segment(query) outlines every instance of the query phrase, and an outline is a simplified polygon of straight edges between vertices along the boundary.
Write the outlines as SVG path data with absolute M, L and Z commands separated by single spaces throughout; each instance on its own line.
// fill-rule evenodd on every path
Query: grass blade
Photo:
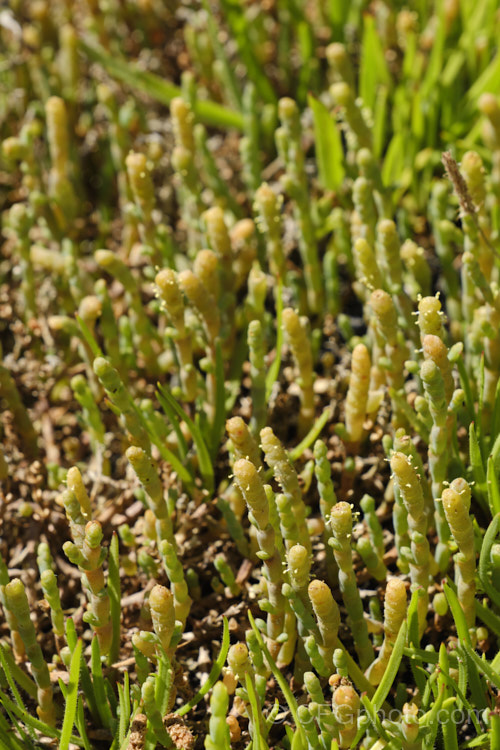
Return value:
M 360 95 L 365 105 L 373 112 L 378 87 L 381 83 L 389 89 L 392 83 L 386 62 L 383 47 L 375 25 L 375 19 L 373 15 L 366 13 L 363 18 L 364 24 L 363 36 L 361 48 L 362 49 L 359 79 L 359 89 Z
M 65 709 L 59 745 L 59 750 L 69 750 L 72 729 L 75 721 L 76 714 L 81 660 L 83 645 L 83 641 L 79 639 L 77 645 L 72 654 L 69 672 L 69 684 L 68 682 L 65 704 Z
M 489 525 L 484 535 L 481 547 L 478 569 L 478 574 L 481 585 L 484 591 L 494 604 L 500 607 L 500 593 L 490 581 L 490 555 L 491 549 L 499 532 L 500 524 L 500 513 L 497 513 Z
M 256 636 L 257 641 L 262 652 L 276 680 L 280 687 L 287 702 L 289 708 L 293 716 L 297 731 L 301 735 L 302 745 L 305 749 L 307 745 L 304 732 L 300 724 L 298 713 L 298 706 L 295 698 L 287 682 L 284 678 L 270 654 L 265 644 L 261 634 L 256 625 L 254 618 L 249 609 L 248 616 L 252 629 Z
M 208 449 L 202 434 L 198 426 L 194 423 L 165 386 L 158 383 L 156 395 L 166 414 L 168 414 L 164 407 L 165 402 L 167 404 L 167 408 L 175 413 L 179 419 L 184 421 L 188 427 L 196 447 L 202 479 L 207 490 L 211 494 L 214 488 L 214 472 L 212 463 Z
M 103 676 L 100 651 L 97 636 L 93 636 L 91 650 L 91 669 L 93 688 L 97 705 L 98 712 L 103 725 L 112 731 L 114 722 L 106 695 L 105 686 Z
M 479 441 L 476 432 L 474 423 L 471 423 L 469 430 L 469 444 L 470 462 L 472 469 L 474 478 L 476 485 L 475 489 L 480 492 L 481 496 L 484 497 L 487 491 L 486 476 Z
M 256 694 L 248 671 L 245 675 L 245 684 L 251 709 L 251 724 L 253 724 L 253 728 L 252 737 L 254 750 L 267 750 L 268 746 L 261 734 L 261 727 L 260 718 L 262 714 L 259 708 Z
M 11 676 L 24 691 L 32 698 L 36 699 L 37 695 L 37 688 L 35 682 L 16 664 L 11 652 L 4 644 L 0 643 L 1 663 L 7 678 L 7 673 L 10 673 Z
M 28 726 L 48 737 L 60 739 L 61 734 L 60 730 L 50 726 L 44 722 L 32 716 L 28 713 L 24 712 L 7 696 L 0 691 L 0 703 L 4 706 L 5 710 L 13 714 Z M 70 742 L 80 747 L 84 747 L 82 740 L 74 735 L 70 735 Z
M 403 656 L 408 627 L 406 619 L 401 626 L 393 650 L 381 681 L 371 701 L 374 708 L 375 712 L 379 711 L 383 704 L 397 675 L 401 662 Z
M 345 171 L 343 163 L 344 157 L 341 138 L 335 120 L 325 106 L 320 100 L 309 94 L 308 103 L 313 115 L 316 150 L 316 158 L 319 174 L 319 180 L 323 187 L 329 190 L 338 190 L 344 179 Z
M 130 721 L 131 706 L 130 705 L 129 676 L 128 672 L 124 672 L 124 685 L 118 684 L 119 706 L 118 746 L 120 746 L 124 741 Z
M 276 328 L 277 332 L 276 336 L 276 355 L 268 371 L 266 378 L 266 400 L 269 400 L 272 389 L 278 377 L 281 364 L 283 337 L 282 321 L 283 303 L 282 291 L 283 285 L 281 279 L 278 282 L 276 293 Z
M 19 692 L 11 674 L 5 657 L 3 648 L 0 648 L 0 662 L 8 684 L 13 696 L 15 701 L 20 709 L 27 712 L 26 708 Z M 31 736 L 34 740 L 34 735 L 29 727 Z
M 208 678 L 195 696 L 190 701 L 175 712 L 175 715 L 182 716 L 189 712 L 193 707 L 197 705 L 213 686 L 217 680 L 225 663 L 230 644 L 229 631 L 229 627 L 227 619 L 223 617 L 223 634 L 221 648 L 218 657 L 211 670 Z
M 214 420 L 211 431 L 211 451 L 212 459 L 215 459 L 224 430 L 226 414 L 225 405 L 225 388 L 224 367 L 220 342 L 218 340 L 216 344 L 215 369 L 216 390 L 215 397 L 215 413 Z
M 292 462 L 297 461 L 308 448 L 314 443 L 321 433 L 324 427 L 331 416 L 331 407 L 329 406 L 324 409 L 322 413 L 315 422 L 310 430 L 300 443 L 295 448 L 290 451 L 290 458 Z
M 455 623 L 459 639 L 472 648 L 469 632 L 463 611 L 461 607 L 456 594 L 448 584 L 444 584 L 444 591 L 450 607 Z M 467 664 L 463 664 L 460 659 L 458 663 L 459 673 L 461 669 L 465 670 L 465 681 L 468 675 L 471 696 L 477 708 L 486 708 L 485 692 L 483 687 L 474 661 L 467 658 Z
M 108 562 L 108 588 L 110 600 L 110 614 L 113 628 L 112 641 L 108 658 L 108 663 L 111 664 L 119 659 L 121 624 L 121 594 L 119 568 L 120 568 L 119 553 L 119 545 L 117 533 L 113 531 L 113 535 L 110 546 Z
M 108 53 L 103 47 L 88 39 L 79 39 L 79 47 L 89 59 L 99 64 L 113 77 L 151 97 L 162 104 L 169 105 L 172 99 L 183 94 L 180 88 L 152 73 L 141 70 L 136 66 L 113 54 Z M 243 117 L 241 113 L 232 111 L 214 102 L 202 100 L 194 100 L 194 113 L 198 121 L 210 126 L 243 130 Z

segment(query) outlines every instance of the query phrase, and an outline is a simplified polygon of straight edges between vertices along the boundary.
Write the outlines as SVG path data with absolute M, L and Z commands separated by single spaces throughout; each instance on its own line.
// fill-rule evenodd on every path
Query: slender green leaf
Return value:
M 275 357 L 268 371 L 266 378 L 266 400 L 269 400 L 273 387 L 278 377 L 281 364 L 283 337 L 282 317 L 283 307 L 283 297 L 282 293 L 283 287 L 283 282 L 279 278 L 275 296 L 276 304 L 276 352 Z
M 321 433 L 327 422 L 330 418 L 332 414 L 331 407 L 327 406 L 323 411 L 321 415 L 317 418 L 312 427 L 303 439 L 295 448 L 290 451 L 290 458 L 292 462 L 297 461 L 310 446 L 314 443 Z
M 252 737 L 254 750 L 266 750 L 268 746 L 261 734 L 261 719 L 262 713 L 259 707 L 257 698 L 251 678 L 247 671 L 245 674 L 245 684 L 251 709 L 252 713 L 252 720 L 253 728 Z
M 72 654 L 70 663 L 69 676 L 69 681 L 65 701 L 65 706 L 63 722 L 59 744 L 59 750 L 69 750 L 72 730 L 75 720 L 77 705 L 81 660 L 83 645 L 83 641 L 79 639 L 77 645 Z
M 441 676 L 444 682 L 450 690 L 455 692 L 463 705 L 467 710 L 470 719 L 475 729 L 479 734 L 481 730 L 474 708 L 466 698 L 464 693 L 460 689 L 455 681 L 450 677 L 448 673 L 442 672 Z
M 380 86 L 378 90 L 375 102 L 374 109 L 373 142 L 373 153 L 376 159 L 380 159 L 385 144 L 387 123 L 387 113 L 389 102 L 389 92 L 387 86 Z
M 298 713 L 298 707 L 297 702 L 290 688 L 288 683 L 284 678 L 270 654 L 260 632 L 257 627 L 254 619 L 249 609 L 248 614 L 249 621 L 260 648 L 274 676 L 282 691 L 286 701 L 294 719 L 297 732 L 301 735 L 302 747 L 307 749 L 307 744 L 304 731 L 300 724 Z
M 24 691 L 32 698 L 36 699 L 37 695 L 37 688 L 35 682 L 17 665 L 11 652 L 4 644 L 0 643 L 0 648 L 2 665 L 7 678 L 7 672 L 9 672 L 11 676 Z
M 108 700 L 106 694 L 105 686 L 103 676 L 100 651 L 97 636 L 93 636 L 91 650 L 91 671 L 93 688 L 100 718 L 104 727 L 108 729 L 112 730 L 114 722 Z
M 490 445 L 494 444 L 494 443 L 500 435 L 500 379 L 499 379 L 496 386 L 494 404 L 490 422 Z
M 478 569 L 479 580 L 483 589 L 494 604 L 500 607 L 500 593 L 490 580 L 490 557 L 491 549 L 494 544 L 500 528 L 500 513 L 497 513 L 492 520 L 485 533 L 481 547 Z
M 474 105 L 476 105 L 478 98 L 484 93 L 492 91 L 498 91 L 500 87 L 500 55 L 498 52 L 489 65 L 477 79 L 467 92 L 466 99 L 467 103 Z
M 25 746 L 29 746 L 31 744 L 30 739 L 30 735 L 33 739 L 34 733 L 32 726 L 28 723 L 29 735 L 25 732 L 24 727 L 18 720 L 18 718 L 12 710 L 11 706 L 9 711 L 8 697 L 0 690 L 0 702 L 8 716 L 10 721 L 10 725 L 7 730 L 11 733 L 14 726 L 17 733 Z M 4 719 L 3 714 L 0 713 L 0 717 Z M 19 706 L 17 706 L 18 710 L 22 711 Z
M 484 657 L 482 658 L 477 654 L 469 643 L 462 639 L 460 646 L 467 654 L 474 663 L 479 671 L 498 689 L 500 690 L 500 674 L 493 669 L 488 661 Z
M 320 100 L 309 94 L 308 103 L 313 115 L 316 153 L 316 159 L 318 167 L 320 184 L 327 190 L 338 190 L 342 183 L 345 175 L 344 162 L 344 157 L 341 137 L 336 122 L 326 107 Z
M 459 374 L 461 386 L 463 388 L 465 395 L 465 402 L 468 414 L 468 419 L 471 424 L 475 418 L 475 410 L 471 384 L 469 376 L 467 372 L 462 354 L 461 353 L 456 361 L 457 369 Z
M 369 107 L 373 111 L 378 88 L 381 83 L 390 89 L 392 82 L 387 65 L 381 40 L 375 25 L 375 18 L 370 14 L 366 13 L 363 18 L 363 23 L 364 27 L 361 48 L 361 59 L 359 79 L 359 92 L 365 106 Z
M 455 592 L 450 585 L 444 583 L 444 591 L 450 607 L 455 623 L 459 639 L 471 645 L 470 636 L 464 614 Z M 463 669 L 468 671 L 468 676 L 471 694 L 474 702 L 478 708 L 486 708 L 486 703 L 484 691 L 477 670 L 469 659 L 468 664 L 464 664 L 459 660 L 458 665 L 459 671 Z
M 99 724 L 100 722 L 100 716 L 92 682 L 87 664 L 82 658 L 80 679 L 83 692 L 85 696 L 86 702 L 94 720 Z M 78 639 L 73 619 L 69 616 L 65 621 L 66 640 L 69 648 L 72 654 L 76 647 Z
M 87 724 L 84 713 L 83 704 L 81 697 L 78 697 L 76 718 L 75 723 L 83 743 L 84 750 L 92 750 L 89 739 L 87 733 Z
M 381 708 L 391 688 L 399 669 L 403 655 L 407 632 L 407 621 L 405 620 L 401 626 L 392 652 L 383 677 L 371 701 L 376 712 Z
M 372 702 L 368 698 L 365 694 L 361 696 L 361 701 L 368 717 L 375 731 L 377 736 L 383 739 L 387 742 L 390 742 L 390 737 L 385 730 L 382 725 L 379 717 Z
M 490 609 L 476 599 L 475 602 L 475 606 L 476 616 L 500 639 L 500 618 Z
M 5 710 L 9 711 L 27 725 L 45 736 L 59 739 L 61 735 L 61 731 L 53 727 L 25 712 L 21 709 L 7 696 L 0 691 L 0 703 L 4 706 Z M 82 740 L 78 737 L 71 735 L 70 738 L 71 743 L 75 744 L 80 747 L 84 747 Z
M 487 492 L 486 475 L 482 457 L 478 438 L 476 432 L 474 423 L 471 423 L 469 429 L 469 446 L 470 462 L 477 488 L 484 496 Z
M 422 93 L 423 97 L 427 97 L 440 79 L 442 73 L 446 34 L 446 21 L 444 9 L 444 2 L 441 0 L 439 4 L 438 20 L 437 27 L 434 32 L 433 43 L 428 65 L 424 77 L 422 84 Z
M 212 459 L 214 459 L 219 449 L 220 443 L 224 430 L 226 416 L 225 403 L 225 385 L 224 368 L 221 345 L 218 339 L 216 345 L 215 370 L 216 393 L 215 394 L 215 409 L 214 420 L 211 431 L 211 451 Z
M 175 712 L 177 716 L 182 716 L 189 712 L 195 705 L 197 705 L 213 686 L 217 680 L 225 663 L 230 643 L 228 622 L 226 618 L 223 618 L 223 634 L 221 648 L 218 657 L 211 670 L 209 676 L 199 691 L 190 701 Z
M 169 105 L 172 99 L 182 94 L 180 88 L 152 73 L 141 70 L 135 65 L 114 54 L 108 53 L 103 47 L 87 38 L 79 40 L 80 48 L 89 59 L 100 64 L 113 77 L 149 96 L 163 104 Z M 243 118 L 241 113 L 230 110 L 217 103 L 205 100 L 194 100 L 194 114 L 199 121 L 209 126 L 224 128 L 232 128 L 243 131 Z
M 190 418 L 169 391 L 168 388 L 158 383 L 157 385 L 158 389 L 156 393 L 158 399 L 163 409 L 166 402 L 182 421 L 183 419 L 191 433 L 197 451 L 201 474 L 204 484 L 209 493 L 213 493 L 214 483 L 214 472 L 212 463 L 208 449 L 199 427 Z
M 129 680 L 129 676 L 128 672 L 124 672 L 124 685 L 118 684 L 119 706 L 119 724 L 117 734 L 118 744 L 121 745 L 124 741 L 130 721 L 130 714 L 131 708 L 130 703 Z
M 388 187 L 398 183 L 402 176 L 405 163 L 405 152 L 407 148 L 407 138 L 403 133 L 399 132 L 394 134 L 389 144 L 384 160 L 382 171 L 382 179 L 384 186 Z
M 120 577 L 119 570 L 120 566 L 119 553 L 119 543 L 117 534 L 114 531 L 112 538 L 109 551 L 108 566 L 108 587 L 110 602 L 110 613 L 112 624 L 112 641 L 109 654 L 108 661 L 111 666 L 119 657 L 121 629 L 121 596 Z
M 220 0 L 220 5 L 237 45 L 240 58 L 245 66 L 248 78 L 254 83 L 261 99 L 268 103 L 275 104 L 277 99 L 276 94 L 260 63 L 252 45 L 251 36 L 249 29 L 250 20 L 245 11 L 245 6 L 237 0 Z
M 88 346 L 91 351 L 94 358 L 105 356 L 102 351 L 98 345 L 91 331 L 83 319 L 78 315 L 76 315 L 76 319 L 80 328 L 84 340 Z
M 188 444 L 180 426 L 180 420 L 175 410 L 173 409 L 168 401 L 164 400 L 162 407 L 175 432 L 179 449 L 179 453 L 182 460 L 184 460 L 188 453 Z

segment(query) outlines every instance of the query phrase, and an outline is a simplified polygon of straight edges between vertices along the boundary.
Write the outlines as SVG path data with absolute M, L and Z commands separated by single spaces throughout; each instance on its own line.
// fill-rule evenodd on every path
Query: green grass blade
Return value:
M 80 316 L 76 315 L 76 319 L 82 334 L 83 339 L 91 351 L 94 358 L 101 357 L 105 357 L 102 351 L 98 345 L 91 331 L 85 322 Z
M 500 639 L 500 618 L 490 609 L 476 599 L 475 606 L 476 616 Z M 500 663 L 499 668 L 500 670 Z
M 77 703 L 77 711 L 75 720 L 75 724 L 81 737 L 84 748 L 84 750 L 92 750 L 89 739 L 87 735 L 87 726 L 84 713 L 83 703 L 81 698 L 79 696 Z
M 344 164 L 344 156 L 340 134 L 334 119 L 326 107 L 320 100 L 309 94 L 308 103 L 313 115 L 316 155 L 320 183 L 326 190 L 338 190 L 343 181 L 345 173 Z
M 245 6 L 237 0 L 220 0 L 220 5 L 238 48 L 239 55 L 246 68 L 246 72 L 248 77 L 255 85 L 260 97 L 266 102 L 272 104 L 276 103 L 277 98 L 273 88 L 259 62 L 252 45 L 251 36 L 248 29 L 249 21 L 244 11 Z
M 446 22 L 444 8 L 444 3 L 442 0 L 438 5 L 438 23 L 434 35 L 433 44 L 427 68 L 422 84 L 422 96 L 427 97 L 438 81 L 442 72 L 445 47 L 446 33 Z
M 450 607 L 455 623 L 459 639 L 471 647 L 471 643 L 470 636 L 464 614 L 455 592 L 448 584 L 444 584 L 444 591 Z M 466 671 L 465 681 L 468 675 L 471 696 L 477 708 L 486 708 L 485 693 L 477 669 L 474 662 L 469 659 L 465 665 L 460 659 L 458 663 L 459 673 L 462 669 Z
M 185 459 L 188 453 L 188 446 L 180 425 L 180 421 L 174 409 L 170 405 L 170 403 L 165 400 L 165 402 L 161 404 L 164 411 L 173 428 L 176 435 L 178 445 L 179 453 L 181 460 Z
M 11 674 L 5 657 L 3 648 L 0 648 L 0 663 L 2 667 L 4 674 L 15 701 L 19 708 L 25 712 L 27 712 L 27 710 Z M 30 728 L 30 733 L 33 739 L 35 737 Z
M 395 133 L 392 138 L 387 149 L 383 164 L 381 176 L 384 186 L 388 187 L 398 183 L 402 175 L 405 163 L 405 153 L 408 146 L 407 141 L 407 137 L 402 133 Z
M 77 637 L 75 625 L 72 617 L 67 617 L 65 624 L 65 631 L 67 644 L 71 652 L 76 648 L 78 638 Z
M 418 620 L 418 600 L 424 593 L 422 589 L 418 587 L 412 594 L 407 614 L 408 630 L 408 636 L 409 642 L 413 647 L 418 648 L 420 642 Z
M 70 738 L 76 715 L 78 694 L 78 689 L 82 651 L 83 647 L 83 642 L 80 638 L 76 647 L 72 654 L 69 672 L 69 681 L 66 694 L 64 715 L 59 746 L 59 750 L 69 750 Z
M 380 86 L 377 95 L 374 106 L 373 144 L 373 153 L 375 158 L 378 159 L 382 156 L 386 136 L 387 116 L 387 110 L 389 103 L 389 92 L 387 86 Z
M 487 485 L 488 501 L 492 514 L 495 515 L 500 512 L 500 489 L 497 472 L 495 468 L 495 462 L 493 456 L 489 456 L 487 462 Z
M 444 584 L 444 591 L 454 619 L 459 639 L 466 641 L 469 645 L 471 642 L 469 633 L 464 615 L 455 592 L 448 584 Z
M 471 424 L 475 418 L 475 412 L 474 401 L 470 379 L 466 369 L 462 352 L 456 360 L 457 369 L 459 374 L 460 382 L 465 394 L 465 403 L 468 415 L 468 419 Z
M 225 386 L 224 367 L 220 342 L 216 341 L 215 372 L 216 387 L 215 400 L 215 411 L 214 420 L 211 431 L 211 450 L 212 460 L 216 457 L 224 430 L 226 416 L 225 403 Z
M 214 472 L 212 463 L 206 443 L 200 430 L 174 398 L 166 387 L 158 383 L 156 395 L 163 409 L 165 401 L 180 419 L 184 420 L 190 431 L 197 451 L 201 474 L 205 487 L 209 493 L 213 493 L 214 483 Z
M 390 738 L 383 727 L 376 711 L 372 703 L 366 695 L 362 695 L 361 700 L 367 715 L 376 733 L 376 736 L 385 740 L 385 742 L 389 742 Z M 359 739 L 363 736 L 358 733 Z M 363 728 L 363 734 L 366 729 Z
M 327 422 L 330 418 L 332 414 L 330 405 L 323 410 L 321 415 L 317 419 L 310 430 L 300 443 L 295 448 L 290 451 L 290 458 L 292 462 L 297 461 L 310 446 L 314 443 L 321 433 Z
M 88 667 L 84 660 L 82 659 L 80 679 L 81 685 L 86 701 L 88 707 L 95 722 L 100 723 L 100 716 L 96 699 Z M 66 640 L 69 648 L 72 654 L 77 644 L 77 638 L 76 629 L 72 618 L 68 617 L 65 622 Z
M 124 741 L 130 721 L 130 715 L 131 711 L 130 700 L 129 675 L 128 672 L 124 672 L 124 685 L 118 684 L 119 706 L 119 722 L 117 738 L 118 736 L 118 746 L 122 745 Z
M 32 716 L 28 713 L 22 711 L 11 699 L 0 691 L 0 702 L 4 706 L 5 710 L 10 712 L 22 721 L 26 725 L 39 732 L 44 736 L 59 739 L 61 735 L 61 731 Z M 80 747 L 84 747 L 82 740 L 78 737 L 71 735 L 70 738 L 70 742 Z
M 6 677 L 8 672 L 21 688 L 32 698 L 36 699 L 37 695 L 37 688 L 35 682 L 16 664 L 13 656 L 9 649 L 4 644 L 0 643 L 0 649 L 2 660 L 2 664 Z M 6 667 L 3 665 L 5 660 Z
M 494 404 L 490 422 L 491 426 L 490 431 L 490 445 L 492 445 L 500 435 L 500 380 L 499 380 L 496 387 Z
M 497 91 L 500 87 L 500 54 L 497 54 L 488 66 L 470 88 L 466 96 L 466 102 L 471 105 L 475 106 L 480 96 L 484 93 L 492 91 Z
M 7 704 L 8 698 L 1 690 L 0 693 L 0 705 L 2 705 L 10 721 L 10 727 L 7 722 L 7 731 L 12 733 L 14 726 L 24 745 L 29 747 L 31 743 L 29 735 L 24 731 L 24 727 L 18 722 L 18 717 L 9 709 L 9 705 Z M 34 733 L 33 729 L 29 727 L 30 734 L 33 739 Z M 0 714 L 0 718 L 4 719 L 3 714 Z
M 500 593 L 490 581 L 490 553 L 499 531 L 500 525 L 500 513 L 497 513 L 489 525 L 484 535 L 481 547 L 478 569 L 478 574 L 481 586 L 484 591 L 491 600 L 496 606 L 500 606 Z
M 469 715 L 469 717 L 475 729 L 478 734 L 480 733 L 480 726 L 475 713 L 474 709 L 456 683 L 448 674 L 443 672 L 441 675 L 442 679 L 449 689 L 455 692 L 463 705 L 466 709 Z
M 365 105 L 373 112 L 378 87 L 381 83 L 390 89 L 392 81 L 387 65 L 384 52 L 380 38 L 375 25 L 375 19 L 373 15 L 366 13 L 363 18 L 364 24 L 363 37 L 361 47 L 361 59 L 359 79 L 359 93 Z
M 253 724 L 252 738 L 254 750 L 267 750 L 268 746 L 261 734 L 260 728 L 261 730 L 260 720 L 261 712 L 259 708 L 257 697 L 250 676 L 247 671 L 245 674 L 245 684 L 251 709 L 251 724 Z
M 496 688 L 500 690 L 500 675 L 492 668 L 490 664 L 485 658 L 481 658 L 472 648 L 470 644 L 469 644 L 462 640 L 461 646 L 478 669 Z
M 281 278 L 278 282 L 276 294 L 276 355 L 268 371 L 266 378 L 266 400 L 268 401 L 270 397 L 272 389 L 278 377 L 281 364 L 283 337 L 282 321 L 283 303 L 283 298 L 282 294 L 283 284 Z
M 280 687 L 287 702 L 289 708 L 293 716 L 298 733 L 300 733 L 302 742 L 302 747 L 306 748 L 307 744 L 304 732 L 300 725 L 297 702 L 287 682 L 284 678 L 270 654 L 265 644 L 261 634 L 257 627 L 251 612 L 248 610 L 248 616 L 251 627 L 256 636 L 257 641 L 262 652 L 276 680 Z
M 112 731 L 114 722 L 109 704 L 107 698 L 103 676 L 100 651 L 97 636 L 93 636 L 91 650 L 91 666 L 92 682 L 99 715 L 103 726 Z
M 229 627 L 227 619 L 223 617 L 223 634 L 221 648 L 218 657 L 211 670 L 208 678 L 195 696 L 190 701 L 175 712 L 175 715 L 182 716 L 189 712 L 193 707 L 197 705 L 213 686 L 217 680 L 225 663 L 230 644 L 229 631 Z
M 483 497 L 487 493 L 486 475 L 479 442 L 474 423 L 471 423 L 469 430 L 469 446 L 470 462 L 472 469 L 474 478 L 476 485 L 475 489 L 478 490 Z
M 79 44 L 80 48 L 89 59 L 100 64 L 111 76 L 149 96 L 163 104 L 169 105 L 173 98 L 182 95 L 181 89 L 152 73 L 141 70 L 136 66 L 113 54 L 108 53 L 104 48 L 93 41 L 80 39 Z M 214 102 L 202 100 L 194 100 L 194 113 L 198 121 L 210 126 L 243 130 L 243 117 L 241 113 L 232 111 Z
M 108 662 L 111 666 L 119 657 L 121 628 L 121 593 L 119 569 L 120 568 L 119 553 L 119 543 L 117 534 L 114 531 L 110 546 L 108 562 L 108 588 L 110 600 L 110 615 L 112 623 L 112 641 L 108 658 Z
M 406 619 L 401 626 L 392 652 L 383 677 L 371 701 L 376 713 L 381 708 L 386 698 L 395 679 L 399 669 L 403 655 L 408 628 Z

